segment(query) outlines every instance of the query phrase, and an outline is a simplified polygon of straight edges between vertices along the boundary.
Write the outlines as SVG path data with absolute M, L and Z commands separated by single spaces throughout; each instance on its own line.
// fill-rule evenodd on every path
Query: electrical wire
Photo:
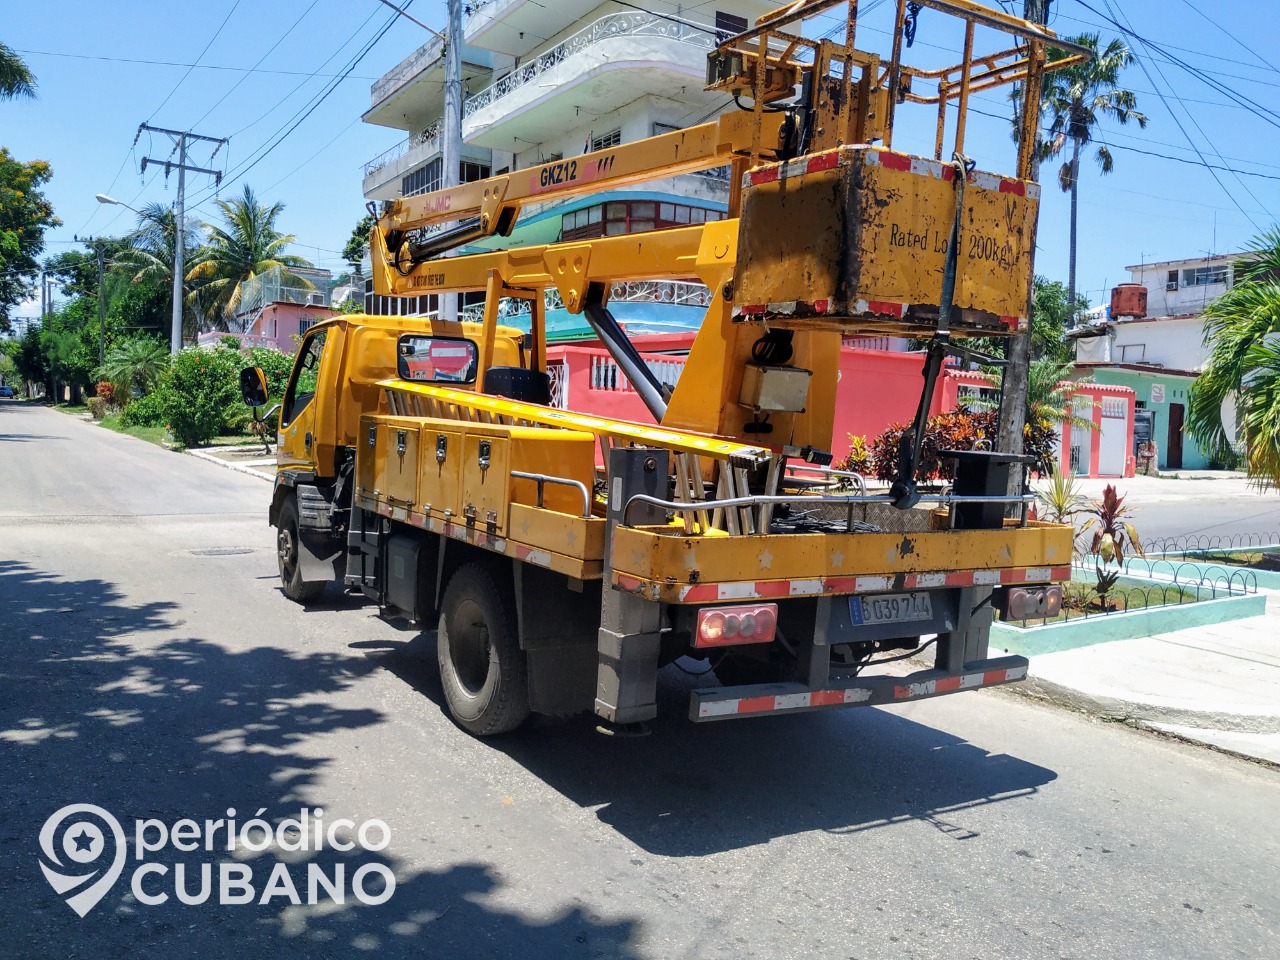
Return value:
M 352 59 L 345 70 L 305 107 L 299 110 L 287 125 L 267 138 L 269 142 L 262 145 L 237 167 L 224 176 L 221 186 L 227 186 L 241 179 L 269 155 L 313 113 L 337 88 L 372 49 L 400 19 L 398 13 L 393 13 L 386 22 Z M 195 200 L 192 206 L 197 206 L 210 198 L 217 191 L 209 191 Z
M 195 61 L 160 104 L 147 119 L 148 124 L 170 100 L 210 48 L 227 24 L 239 6 L 242 0 L 235 0 L 235 2 L 218 28 L 210 38 Z
M 207 64 L 120 57 L 92 54 L 81 54 L 28 49 L 23 49 L 15 51 L 23 54 L 150 66 L 185 67 L 205 70 L 254 74 L 289 76 L 301 76 L 312 78 L 319 76 L 330 77 L 335 76 L 299 70 L 249 68 L 222 64 Z M 359 75 L 352 78 L 376 81 L 380 77 Z

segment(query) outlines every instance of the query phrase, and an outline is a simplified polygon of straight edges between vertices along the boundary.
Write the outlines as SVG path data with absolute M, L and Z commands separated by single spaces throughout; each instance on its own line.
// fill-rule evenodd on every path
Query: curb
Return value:
M 1147 704 L 1110 697 L 1092 695 L 1029 673 L 1025 682 L 1009 685 L 1006 689 L 1025 697 L 1053 703 L 1081 712 L 1128 722 L 1144 723 L 1162 723 L 1232 732 L 1269 734 L 1280 733 L 1280 716 L 1237 714 Z
M 230 470 L 268 481 L 274 482 L 276 476 L 248 467 L 223 460 L 210 454 L 195 450 L 184 451 L 189 455 L 218 465 Z

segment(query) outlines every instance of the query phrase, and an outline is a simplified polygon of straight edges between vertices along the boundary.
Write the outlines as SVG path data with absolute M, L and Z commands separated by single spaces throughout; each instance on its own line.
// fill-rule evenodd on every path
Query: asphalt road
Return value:
M 0 955 L 9 958 L 197 957 L 900 958 L 1153 958 L 1274 956 L 1280 932 L 1280 772 L 990 691 L 894 708 L 694 726 L 684 719 L 684 675 L 663 677 L 664 717 L 646 739 L 605 738 L 588 719 L 540 723 L 504 740 L 477 742 L 444 716 L 431 636 L 396 628 L 350 600 L 304 611 L 280 595 L 265 508 L 268 484 L 34 406 L 0 402 L 0 904 Z M 205 819 L 296 816 L 301 805 L 322 808 L 324 821 L 383 819 L 392 837 L 381 852 L 178 852 L 171 847 L 134 859 L 133 820 Z M 54 812 L 72 803 L 95 803 L 126 824 L 125 873 L 83 920 L 45 882 L 39 832 Z M 382 905 L 346 902 L 292 905 L 278 887 L 267 904 L 180 903 L 175 895 L 178 863 L 195 895 L 201 866 L 247 865 L 260 898 L 278 868 L 294 877 L 304 902 L 306 869 L 387 868 L 396 890 Z M 143 861 L 169 870 L 144 877 L 143 895 L 170 894 L 161 906 L 139 903 L 128 879 Z M 71 828 L 54 851 L 65 869 L 81 849 Z

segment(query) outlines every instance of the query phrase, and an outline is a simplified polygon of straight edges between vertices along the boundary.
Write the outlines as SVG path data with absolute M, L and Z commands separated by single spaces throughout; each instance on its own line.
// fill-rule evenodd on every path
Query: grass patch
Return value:
M 1186 559 L 1206 564 L 1221 564 L 1263 570 L 1273 570 L 1278 569 L 1274 561 L 1268 559 L 1266 553 L 1261 549 L 1244 549 L 1220 552 L 1212 551 L 1202 551 L 1188 552 L 1183 555 Z
M 100 425 L 115 432 L 132 436 L 154 444 L 163 446 L 168 432 L 164 426 L 126 426 L 122 421 L 121 414 L 113 414 L 105 417 L 100 421 Z
M 75 405 L 62 403 L 47 403 L 50 408 L 72 415 L 80 415 L 88 412 L 88 408 L 86 404 Z

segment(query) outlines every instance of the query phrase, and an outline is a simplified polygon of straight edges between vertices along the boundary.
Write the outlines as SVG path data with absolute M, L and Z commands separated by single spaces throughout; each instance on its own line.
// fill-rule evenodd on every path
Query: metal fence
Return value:
M 1117 584 L 1109 593 L 1139 594 L 1144 601 L 1141 607 L 1117 609 L 1090 609 L 1087 604 L 1082 610 L 1074 610 L 1072 617 L 1063 616 L 1052 620 L 1026 619 L 1005 622 L 1014 623 L 1022 627 L 1072 619 L 1085 619 L 1112 616 L 1136 609 L 1149 609 L 1259 593 L 1258 578 L 1248 570 L 1230 569 L 1190 562 L 1157 558 L 1153 560 L 1134 557 L 1126 559 L 1118 568 L 1110 567 L 1108 572 L 1119 572 L 1123 577 L 1149 579 L 1168 576 L 1168 581 L 1153 582 L 1149 585 L 1136 586 L 1130 583 Z M 1093 575 L 1096 568 L 1088 563 L 1075 563 L 1073 569 Z M 1074 580 L 1070 582 L 1088 588 L 1089 580 Z M 1142 564 L 1147 569 L 1137 569 L 1134 564 Z
M 1218 552 L 1231 552 L 1244 549 L 1275 547 L 1280 550 L 1280 531 L 1257 533 L 1187 535 L 1152 539 L 1143 542 L 1144 552 L 1161 554 L 1165 553 Z

